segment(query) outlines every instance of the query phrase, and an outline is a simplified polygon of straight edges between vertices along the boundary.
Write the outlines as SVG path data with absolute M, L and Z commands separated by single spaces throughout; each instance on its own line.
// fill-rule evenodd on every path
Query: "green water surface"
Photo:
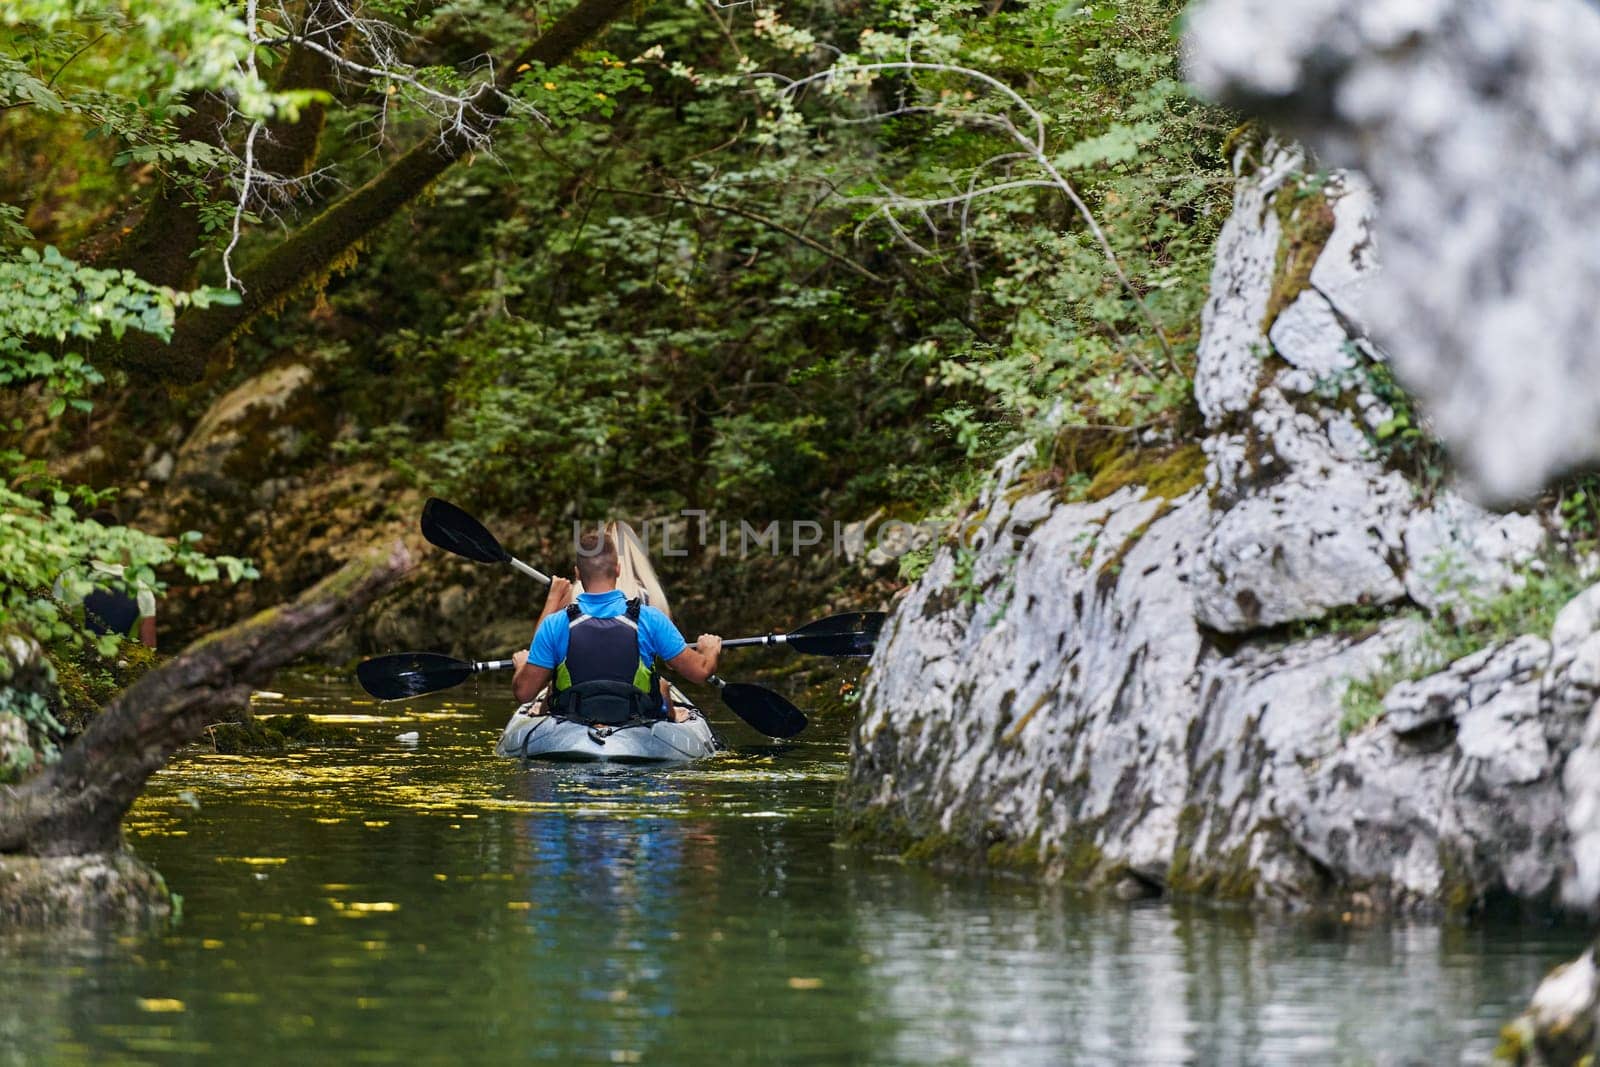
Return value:
M 773 746 L 713 710 L 732 751 L 709 762 L 671 769 L 520 765 L 490 755 L 504 716 L 499 690 L 466 691 L 383 709 L 340 687 L 309 687 L 257 711 L 303 710 L 355 725 L 362 741 L 275 757 L 227 757 L 196 748 L 157 776 L 127 823 L 129 840 L 183 898 L 181 922 L 147 933 L 0 939 L 0 1063 L 563 1063 L 1426 1064 L 1486 1061 L 1499 1026 L 1520 1008 L 1544 971 L 1581 948 L 1581 931 L 1533 925 L 1351 927 L 1276 921 L 1207 906 L 1119 905 L 1008 880 L 942 876 L 833 844 L 830 808 L 846 759 L 846 723 L 822 719 L 798 745 Z

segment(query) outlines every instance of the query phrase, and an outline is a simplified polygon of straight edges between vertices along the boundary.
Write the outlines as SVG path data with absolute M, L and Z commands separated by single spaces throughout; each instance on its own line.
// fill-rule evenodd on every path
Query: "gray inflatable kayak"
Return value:
M 693 760 L 713 755 L 721 747 L 708 722 L 696 708 L 685 722 L 660 721 L 612 726 L 601 726 L 553 716 L 526 714 L 529 704 L 519 708 L 505 728 L 496 747 L 497 754 L 512 758 L 559 761 L 649 763 Z

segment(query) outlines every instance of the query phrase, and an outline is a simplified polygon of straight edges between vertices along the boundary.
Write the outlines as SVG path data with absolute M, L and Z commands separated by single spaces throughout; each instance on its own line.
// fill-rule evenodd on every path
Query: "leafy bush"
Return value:
M 111 498 L 107 493 L 65 484 L 16 450 L 0 450 L 0 626 L 18 624 L 46 642 L 77 638 L 81 633 L 65 615 L 63 605 L 76 605 L 99 584 L 133 594 L 142 589 L 157 593 L 166 588 L 156 569 L 171 563 L 195 580 L 212 581 L 225 572 L 231 581 L 255 576 L 248 562 L 230 557 L 208 558 L 195 548 L 200 533 L 187 533 L 175 543 L 127 528 L 108 528 L 79 516 L 74 505 L 87 510 Z M 26 247 L 0 256 L 0 383 L 37 390 L 46 400 L 47 417 L 55 420 L 68 410 L 87 411 L 93 406 L 84 394 L 104 380 L 82 351 L 104 333 L 117 338 L 131 330 L 169 337 L 177 307 L 237 301 L 237 293 L 204 289 L 187 294 L 144 283 L 130 271 L 108 271 L 81 266 L 48 246 L 42 253 Z M 118 639 L 109 635 L 97 639 L 103 652 L 110 654 Z M 19 417 L 8 428 L 15 433 L 25 428 Z

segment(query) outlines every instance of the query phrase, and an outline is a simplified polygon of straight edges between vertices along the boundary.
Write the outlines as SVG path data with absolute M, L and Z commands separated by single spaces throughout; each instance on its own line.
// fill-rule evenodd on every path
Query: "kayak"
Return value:
M 650 763 L 683 761 L 709 757 L 723 747 L 703 715 L 675 685 L 669 688 L 671 703 L 690 712 L 684 723 L 661 720 L 602 725 L 550 715 L 533 715 L 529 713 L 544 697 L 544 693 L 518 708 L 504 729 L 496 747 L 496 754 L 510 758 L 589 762 Z M 617 585 L 627 594 L 670 614 L 666 596 L 637 536 L 625 523 L 612 523 L 606 528 L 616 543 L 621 571 Z
M 707 721 L 696 708 L 685 722 L 658 721 L 629 723 L 618 725 L 599 725 L 548 715 L 530 715 L 532 703 L 519 707 L 503 731 L 495 752 L 510 758 L 587 762 L 648 763 L 687 761 L 713 755 L 721 745 Z

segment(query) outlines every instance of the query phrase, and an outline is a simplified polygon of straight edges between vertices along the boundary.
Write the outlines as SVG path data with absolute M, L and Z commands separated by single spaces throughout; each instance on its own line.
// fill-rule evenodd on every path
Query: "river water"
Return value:
M 490 755 L 504 715 L 499 689 L 460 690 L 397 709 L 375 707 L 347 689 L 311 686 L 257 711 L 300 710 L 352 725 L 362 740 L 275 757 L 231 757 L 193 750 L 156 777 L 128 821 L 128 839 L 183 898 L 181 921 L 150 933 L 0 940 L 0 1064 L 73 1063 L 574 1063 L 1430 1064 L 1486 1061 L 1500 1025 L 1519 1010 L 1544 971 L 1582 948 L 1581 931 L 1526 924 L 1353 926 L 1276 921 L 1215 907 L 1109 903 L 1011 880 L 942 876 L 833 843 L 829 808 L 845 763 L 846 723 L 817 721 L 802 744 L 772 745 L 713 709 L 732 752 L 698 765 L 665 770 L 522 766 Z

